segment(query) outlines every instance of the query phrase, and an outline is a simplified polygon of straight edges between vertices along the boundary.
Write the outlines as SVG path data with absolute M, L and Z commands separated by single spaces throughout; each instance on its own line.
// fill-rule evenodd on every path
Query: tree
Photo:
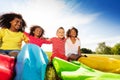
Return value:
M 88 54 L 92 53 L 92 50 L 86 48 L 82 48 L 81 51 L 81 53 L 88 53 Z
M 112 48 L 112 52 L 115 54 L 119 54 L 120 56 L 120 43 L 118 43 Z
M 96 53 L 99 54 L 112 54 L 111 47 L 107 46 L 106 46 L 105 42 L 100 42 L 102 43 L 99 43 L 97 48 L 96 49 Z

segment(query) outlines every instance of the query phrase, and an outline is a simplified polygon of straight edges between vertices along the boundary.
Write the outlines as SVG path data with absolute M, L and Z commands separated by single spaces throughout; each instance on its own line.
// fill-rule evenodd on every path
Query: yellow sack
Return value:
M 120 73 L 120 60 L 113 58 L 106 57 L 100 56 L 90 56 L 86 57 L 81 57 L 77 60 L 80 62 L 81 62 L 86 65 L 92 68 L 102 71 L 107 72 Z

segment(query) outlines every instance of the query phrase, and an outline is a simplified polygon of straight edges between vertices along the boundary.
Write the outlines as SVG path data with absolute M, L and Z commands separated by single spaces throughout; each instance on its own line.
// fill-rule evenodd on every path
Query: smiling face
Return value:
M 38 37 L 39 38 L 40 37 L 42 33 L 42 29 L 41 28 L 37 28 L 32 32 L 34 33 L 34 37 Z
M 21 28 L 22 20 L 18 18 L 14 18 L 10 23 L 11 25 L 10 30 L 16 32 Z
M 71 29 L 70 34 L 71 37 L 76 37 L 76 31 L 73 29 Z
M 62 38 L 60 39 L 64 38 L 65 34 L 64 29 L 59 29 L 58 28 L 57 33 L 58 38 Z

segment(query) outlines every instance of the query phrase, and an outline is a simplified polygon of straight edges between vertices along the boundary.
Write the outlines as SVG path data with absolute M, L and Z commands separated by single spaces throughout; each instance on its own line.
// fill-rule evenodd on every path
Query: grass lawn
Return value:
M 94 54 L 86 54 L 84 55 L 93 56 L 104 56 L 112 58 L 119 59 L 120 61 L 120 55 L 106 55 Z M 46 52 L 46 55 L 47 53 L 49 60 L 50 58 L 50 57 L 52 53 L 53 52 Z
M 53 52 L 46 52 L 46 53 L 48 56 L 48 57 L 50 61 L 50 57 L 52 53 Z

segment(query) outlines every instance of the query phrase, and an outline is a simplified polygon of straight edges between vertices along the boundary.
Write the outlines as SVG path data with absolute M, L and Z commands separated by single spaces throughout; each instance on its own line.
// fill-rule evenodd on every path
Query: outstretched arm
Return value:
M 78 46 L 78 55 L 82 56 L 81 55 L 81 53 L 80 46 Z

